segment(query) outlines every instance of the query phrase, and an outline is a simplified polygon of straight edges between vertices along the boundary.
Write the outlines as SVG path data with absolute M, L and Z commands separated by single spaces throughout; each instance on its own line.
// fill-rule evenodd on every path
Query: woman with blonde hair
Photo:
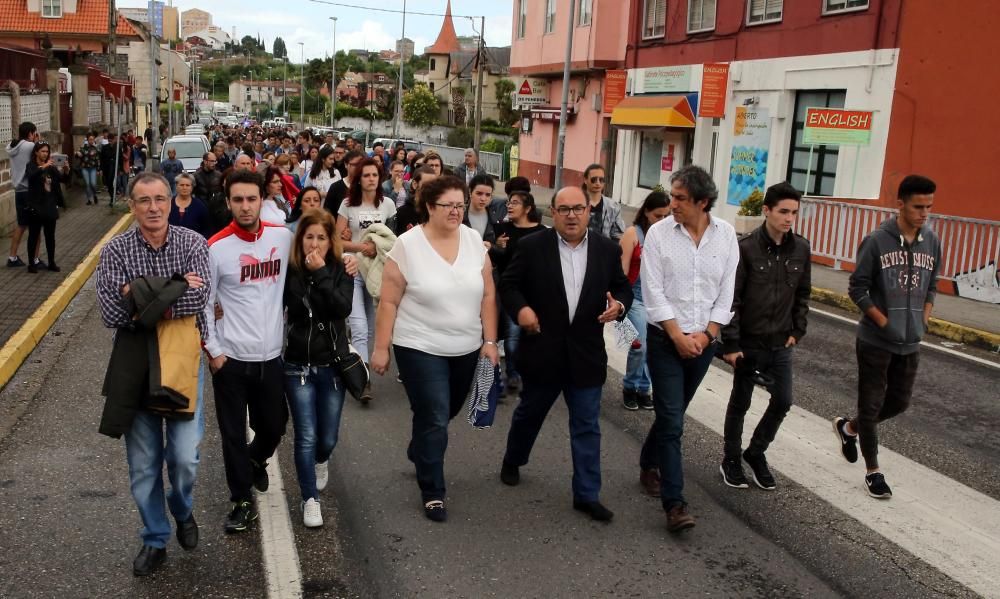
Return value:
M 306 527 L 323 526 L 318 494 L 328 483 L 327 463 L 337 442 L 345 390 L 334 364 L 336 357 L 346 352 L 349 341 L 345 321 L 351 311 L 354 288 L 353 276 L 347 269 L 357 270 L 353 259 L 346 264 L 342 261 L 341 241 L 335 233 L 336 225 L 332 215 L 322 210 L 309 210 L 299 220 L 290 256 L 284 296 L 288 328 L 284 362 L 286 396 L 293 420 L 295 465 L 302 499 L 303 522 Z

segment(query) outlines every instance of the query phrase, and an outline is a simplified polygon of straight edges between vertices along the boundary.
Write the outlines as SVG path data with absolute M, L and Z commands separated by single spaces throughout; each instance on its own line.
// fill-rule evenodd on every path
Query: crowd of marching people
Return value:
M 682 459 L 683 416 L 715 356 L 732 365 L 734 374 L 718 468 L 725 486 L 776 488 L 765 455 L 792 403 L 792 355 L 806 332 L 810 278 L 810 243 L 793 231 L 801 194 L 785 182 L 766 189 L 763 226 L 742 239 L 712 212 L 718 193 L 709 173 L 694 165 L 673 172 L 668 191 L 651 191 L 627 226 L 620 205 L 606 194 L 606 170 L 596 163 L 583 172 L 582 185 L 560 188 L 547 206 L 537 203 L 527 178 L 507 180 L 501 197 L 471 148 L 453 172 L 437 153 L 376 146 L 368 153 L 357 142 L 288 131 L 215 127 L 209 132 L 210 148 L 194 175 L 139 173 L 126 189 L 136 227 L 112 239 L 101 251 L 97 290 L 103 321 L 117 332 L 107 377 L 101 433 L 124 437 L 132 491 L 142 519 L 142 549 L 132 565 L 136 576 L 148 575 L 163 564 L 173 516 L 178 544 L 190 550 L 199 542 L 191 499 L 204 427 L 204 380 L 211 379 L 231 508 L 223 524 L 227 533 L 245 532 L 258 517 L 254 494 L 269 490 L 267 465 L 290 425 L 304 526 L 323 526 L 322 498 L 347 396 L 370 409 L 379 405 L 370 378 L 396 370 L 412 410 L 412 431 L 405 457 L 413 464 L 425 517 L 445 522 L 449 500 L 444 467 L 449 423 L 478 397 L 499 390 L 517 395 L 503 457 L 496 462 L 502 484 L 518 486 L 546 416 L 561 395 L 569 411 L 573 508 L 598 521 L 611 521 L 614 513 L 602 503 L 600 410 L 607 371 L 606 335 L 612 328 L 628 355 L 621 397 L 624 409 L 654 412 L 637 464 L 641 492 L 661 499 L 668 531 L 678 532 L 696 525 L 685 498 Z M 918 347 L 933 305 L 940 244 L 926 224 L 935 189 L 932 180 L 910 175 L 898 188 L 900 214 L 864 240 L 850 294 L 865 313 L 858 332 L 859 396 L 856 417 L 833 420 L 839 450 L 850 463 L 864 455 L 866 489 L 874 498 L 892 497 L 877 460 L 877 424 L 906 410 L 918 362 Z M 744 448 L 742 426 L 755 385 L 770 391 L 769 407 Z M 27 186 L 36 169 L 57 176 L 37 151 Z M 165 461 L 171 490 L 165 496 L 161 470 Z

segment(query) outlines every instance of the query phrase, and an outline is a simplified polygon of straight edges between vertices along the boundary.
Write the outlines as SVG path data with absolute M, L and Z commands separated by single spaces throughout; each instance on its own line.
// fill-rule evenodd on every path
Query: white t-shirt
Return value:
M 273 199 L 268 198 L 263 201 L 260 216 L 260 220 L 281 226 L 286 226 L 286 215 Z
M 447 263 L 434 249 L 425 236 L 423 226 L 417 226 L 402 234 L 388 255 L 398 266 L 406 282 L 406 287 L 398 308 L 393 334 L 393 344 L 440 356 L 460 356 L 477 350 L 482 346 L 483 334 L 481 315 L 481 306 L 484 290 L 483 271 L 486 250 L 478 233 L 463 224 L 459 229 L 461 236 L 457 258 L 453 264 Z
M 390 218 L 396 214 L 396 207 L 392 200 L 384 198 L 377 207 L 371 204 L 363 204 L 359 206 L 349 206 L 346 198 L 342 203 L 337 214 L 346 218 L 352 233 L 352 240 L 355 244 L 360 242 L 365 230 L 373 224 L 378 223 L 385 224 Z

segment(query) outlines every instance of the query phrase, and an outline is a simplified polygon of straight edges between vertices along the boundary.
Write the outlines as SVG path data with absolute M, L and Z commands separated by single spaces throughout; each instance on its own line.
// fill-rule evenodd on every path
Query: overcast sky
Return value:
M 212 14 L 213 23 L 230 33 L 235 25 L 238 39 L 245 35 L 260 36 L 270 53 L 274 37 L 280 36 L 285 41 L 291 60 L 298 60 L 301 52 L 298 42 L 304 42 L 305 58 L 322 58 L 328 56 L 333 48 L 333 24 L 328 17 L 337 16 L 337 50 L 364 49 L 372 50 L 393 49 L 402 31 L 402 14 L 376 11 L 369 8 L 353 8 L 304 0 L 173 0 L 173 5 L 181 11 L 196 7 Z M 455 27 L 458 35 L 478 35 L 479 19 L 475 20 L 475 30 L 471 20 L 460 16 L 486 16 L 485 41 L 488 46 L 510 46 L 511 34 L 512 0 L 451 0 Z M 409 11 L 444 14 L 446 0 L 406 0 L 406 37 L 414 40 L 416 52 L 421 53 L 424 47 L 433 43 L 441 27 L 442 17 L 415 15 Z M 344 0 L 338 3 L 397 10 L 402 10 L 403 0 Z M 144 0 L 116 0 L 119 7 L 146 7 Z

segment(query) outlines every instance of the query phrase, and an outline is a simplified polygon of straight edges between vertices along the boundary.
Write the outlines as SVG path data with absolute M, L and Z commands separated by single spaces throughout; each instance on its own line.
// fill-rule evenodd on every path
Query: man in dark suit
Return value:
M 524 384 L 519 405 L 514 412 L 500 478 L 507 485 L 519 484 L 519 466 L 527 464 L 532 447 L 548 412 L 560 393 L 565 397 L 570 416 L 574 508 L 600 521 L 610 521 L 614 514 L 598 501 L 601 484 L 599 419 L 602 388 L 606 378 L 607 362 L 603 333 L 605 323 L 624 319 L 633 299 L 631 287 L 621 267 L 621 250 L 618 244 L 600 235 L 588 235 L 589 205 L 581 189 L 566 187 L 554 196 L 552 209 L 555 228 L 523 238 L 500 282 L 501 304 L 524 330 L 516 363 Z

